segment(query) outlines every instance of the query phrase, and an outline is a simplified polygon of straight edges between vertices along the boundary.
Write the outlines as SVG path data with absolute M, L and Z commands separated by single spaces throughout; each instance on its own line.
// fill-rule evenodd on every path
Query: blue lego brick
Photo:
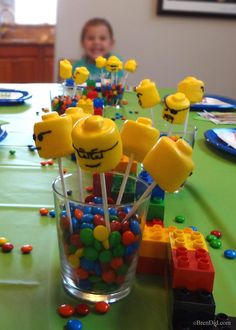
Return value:
M 159 198 L 163 200 L 164 200 L 165 194 L 165 192 L 157 185 L 153 190 L 151 196 L 151 198 Z M 153 178 L 152 178 L 147 171 L 143 170 L 139 173 L 138 177 L 149 184 L 149 185 L 153 182 Z M 137 190 L 141 188 L 138 185 L 137 184 Z

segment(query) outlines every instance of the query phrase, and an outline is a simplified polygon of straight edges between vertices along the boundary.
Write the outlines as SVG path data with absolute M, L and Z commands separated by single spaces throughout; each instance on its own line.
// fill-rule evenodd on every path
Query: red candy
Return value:
M 62 216 L 60 220 L 60 226 L 62 230 L 69 230 L 70 228 L 70 222 L 67 216 Z
M 47 165 L 47 161 L 42 161 L 40 162 L 41 166 L 46 166 Z
M 122 227 L 122 225 L 119 221 L 113 220 L 110 225 L 111 226 L 111 230 L 112 232 L 115 231 L 120 231 Z
M 122 235 L 122 243 L 126 246 L 133 244 L 136 240 L 136 238 L 134 234 L 132 233 L 134 232 L 132 232 L 128 230 L 129 231 L 125 231 Z
M 116 278 L 115 283 L 120 285 L 124 283 L 125 281 L 125 276 L 123 275 L 118 275 Z
M 89 192 L 93 192 L 93 186 L 89 186 L 85 187 L 86 191 Z
M 111 283 L 115 281 L 116 275 L 114 271 L 112 270 L 107 270 L 109 271 L 104 271 L 102 274 L 102 278 L 104 282 L 109 283 Z
M 122 222 L 122 232 L 124 232 L 128 231 L 130 226 L 129 221 L 125 220 L 126 221 Z
M 89 273 L 85 270 L 81 268 L 77 268 L 79 269 L 75 269 L 77 270 L 75 271 L 79 278 L 80 279 L 87 279 L 89 275 Z
M 107 312 L 108 312 L 109 308 L 110 308 L 109 304 L 103 301 L 99 302 L 98 301 L 95 305 L 95 311 L 99 313 L 103 314 Z
M 123 265 L 123 258 L 119 257 L 117 257 L 113 259 L 110 264 L 111 264 L 111 268 L 115 270 L 119 268 Z
M 40 215 L 45 216 L 47 216 L 49 212 L 50 211 L 46 208 L 42 208 L 39 210 L 40 214 Z
M 53 159 L 51 159 L 47 161 L 47 164 L 51 166 L 55 164 L 54 163 Z
M 79 248 L 83 247 L 83 245 L 80 239 L 80 235 L 78 234 L 72 234 L 70 237 L 70 243 L 76 247 Z
M 92 195 L 88 195 L 85 199 L 85 203 L 93 202 L 95 195 L 91 194 Z
M 6 244 L 5 242 L 2 246 L 2 252 L 7 253 L 12 251 L 14 247 L 14 245 L 12 243 L 8 242 Z
M 83 303 L 79 304 L 75 307 L 75 312 L 81 316 L 86 316 L 90 311 L 90 309 L 88 305 L 86 304 L 81 304 Z
M 78 220 L 82 218 L 83 214 L 83 212 L 79 209 L 75 209 L 74 214 L 74 215 Z
M 95 214 L 94 216 L 94 220 L 93 218 L 95 226 L 102 225 L 106 226 L 105 225 L 105 221 L 103 216 L 99 214 Z
M 21 248 L 21 252 L 24 254 L 28 254 L 32 251 L 33 247 L 31 245 L 27 244 L 25 246 L 24 244 Z
M 75 310 L 76 309 L 72 306 L 68 304 L 64 304 L 58 307 L 58 313 L 63 317 L 69 317 L 74 314 Z
M 221 238 L 222 237 L 222 233 L 220 231 L 216 230 L 212 230 L 210 233 L 218 238 Z

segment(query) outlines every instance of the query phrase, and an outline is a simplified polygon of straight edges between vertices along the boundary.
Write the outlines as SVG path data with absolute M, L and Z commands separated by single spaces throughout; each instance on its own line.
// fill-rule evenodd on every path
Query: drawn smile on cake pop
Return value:
M 138 102 L 141 107 L 142 105 L 142 103 L 140 97 L 144 94 L 140 93 L 137 93 Z
M 86 151 L 85 149 L 81 148 L 76 148 L 74 144 L 73 146 L 74 148 L 77 152 L 78 157 L 82 159 L 89 159 L 94 160 L 103 159 L 104 157 L 104 153 L 109 151 L 113 149 L 118 145 L 118 140 L 113 146 L 109 148 L 104 150 L 100 150 L 96 148 L 92 149 L 90 150 L 92 151 Z M 99 167 L 101 164 L 101 162 L 94 164 L 85 164 L 86 167 L 93 168 Z
M 49 134 L 53 132 L 51 130 L 47 130 L 49 131 L 42 132 L 38 134 L 38 136 L 35 135 L 37 134 L 33 134 L 33 139 L 35 142 L 37 138 L 40 142 L 42 142 L 45 134 Z

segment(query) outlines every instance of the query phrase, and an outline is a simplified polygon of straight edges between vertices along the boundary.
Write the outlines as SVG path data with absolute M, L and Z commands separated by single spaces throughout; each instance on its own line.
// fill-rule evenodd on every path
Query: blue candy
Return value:
M 93 200 L 95 204 L 102 204 L 103 202 L 102 197 L 99 197 L 95 196 Z
M 49 216 L 53 218 L 55 218 L 56 214 L 55 210 L 50 210 L 49 212 Z
M 79 283 L 79 287 L 82 289 L 87 290 L 91 290 L 92 286 L 92 282 L 91 282 L 87 279 L 83 280 L 80 280 Z
M 65 210 L 64 210 L 62 211 L 61 212 L 61 217 L 63 217 L 67 216 L 67 214 Z
M 83 256 L 80 260 L 80 264 L 81 268 L 83 268 L 85 270 L 90 271 L 94 270 L 95 264 L 95 262 L 93 261 L 91 261 L 87 259 L 84 257 Z
M 85 222 L 89 223 L 93 222 L 93 217 L 94 219 L 93 214 L 84 214 L 81 218 L 81 222 Z
M 189 228 L 190 228 L 194 231 L 198 231 L 197 227 L 195 226 L 189 226 Z
M 117 209 L 113 208 L 109 208 L 108 210 L 110 215 L 117 215 Z
M 92 207 L 88 206 L 85 206 L 83 210 L 84 214 L 90 214 L 92 210 Z
M 79 231 L 80 227 L 80 225 L 78 219 L 77 220 L 74 216 L 72 219 L 72 224 L 73 232 Z
M 130 224 L 130 228 L 132 232 L 136 235 L 139 235 L 141 232 L 139 222 L 136 220 L 131 220 Z
M 93 223 L 83 222 L 80 226 L 81 229 L 88 228 L 89 228 L 93 230 L 95 226 L 94 225 Z
M 66 330 L 81 330 L 83 327 L 83 325 L 81 321 L 80 320 L 70 319 L 72 320 L 68 320 L 68 322 L 66 324 Z
M 229 250 L 225 250 L 224 253 L 225 258 L 230 259 L 235 259 L 236 257 L 236 251 L 231 249 L 227 249 Z

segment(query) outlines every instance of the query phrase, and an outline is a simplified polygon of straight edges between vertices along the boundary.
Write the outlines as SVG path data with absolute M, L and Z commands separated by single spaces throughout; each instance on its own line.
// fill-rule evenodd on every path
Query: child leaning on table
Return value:
M 97 68 L 95 63 L 95 59 L 99 56 L 107 58 L 112 55 L 114 55 L 112 52 L 115 43 L 114 38 L 113 29 L 110 23 L 106 19 L 100 18 L 93 18 L 86 22 L 82 29 L 80 39 L 81 45 L 83 49 L 84 53 L 82 57 L 77 61 L 73 63 L 73 72 L 76 67 L 85 66 L 89 70 L 90 74 L 90 79 L 96 80 L 100 80 L 101 69 Z M 123 71 L 118 71 L 118 78 L 123 77 Z M 117 54 L 116 56 L 120 58 Z

